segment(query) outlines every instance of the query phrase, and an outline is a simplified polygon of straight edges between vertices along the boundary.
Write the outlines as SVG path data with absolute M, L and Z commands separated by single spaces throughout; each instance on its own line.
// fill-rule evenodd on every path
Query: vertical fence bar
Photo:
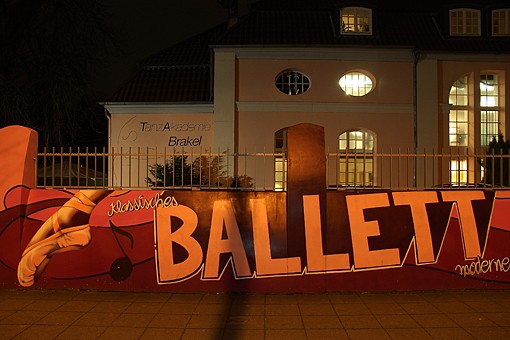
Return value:
M 69 147 L 68 158 L 68 176 L 69 180 L 68 181 L 68 186 L 71 187 L 72 185 L 71 178 L 72 180 L 72 172 L 71 174 L 72 168 L 72 158 L 71 160 L 72 151 L 71 147 Z
M 503 150 L 502 148 L 498 151 L 500 151 L 499 160 L 499 187 L 503 187 L 503 175 L 504 177 L 503 164 L 504 160 L 503 159 Z
M 120 176 L 120 181 L 119 185 L 122 190 L 124 184 L 123 181 L 123 168 L 124 156 L 124 151 L 123 147 L 120 147 L 120 155 L 119 153 L 120 161 L 120 172 L 119 170 Z
M 409 162 L 410 160 L 409 149 L 407 146 L 406 151 L 406 185 L 408 191 L 409 189 L 409 170 Z M 414 155 L 414 159 L 416 160 L 416 155 Z
M 81 151 L 80 147 L 77 147 L 77 155 L 76 153 L 77 161 L 76 160 L 77 168 L 77 186 L 80 186 L 81 182 L 81 164 L 80 159 Z
M 115 190 L 113 180 L 115 176 L 114 173 L 115 175 L 114 169 L 115 171 L 115 147 L 111 147 L 111 150 L 109 150 L 110 154 L 110 160 L 111 168 L 109 169 L 110 173 L 110 177 L 112 180 L 110 184 L 109 182 L 109 187 L 110 187 Z

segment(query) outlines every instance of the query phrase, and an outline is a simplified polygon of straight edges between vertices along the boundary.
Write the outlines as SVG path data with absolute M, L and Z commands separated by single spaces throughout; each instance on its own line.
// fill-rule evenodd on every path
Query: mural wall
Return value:
M 0 286 L 6 288 L 71 288 L 109 290 L 195 292 L 243 291 L 266 292 L 369 291 L 394 290 L 503 288 L 510 287 L 510 191 L 456 190 L 440 191 L 376 191 L 353 193 L 317 190 L 311 185 L 284 192 L 267 192 L 161 190 L 58 190 L 36 189 L 26 185 L 22 182 L 4 189 L 0 214 Z

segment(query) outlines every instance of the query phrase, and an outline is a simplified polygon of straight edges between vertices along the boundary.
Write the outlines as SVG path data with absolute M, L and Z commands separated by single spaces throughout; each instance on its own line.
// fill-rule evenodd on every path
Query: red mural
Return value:
M 303 230 L 293 230 L 286 217 L 286 192 L 170 191 L 40 190 L 17 186 L 6 193 L 4 200 L 5 209 L 0 212 L 0 276 L 3 287 L 22 287 L 82 288 L 157 291 L 347 291 L 405 290 L 447 288 L 503 288 L 510 284 L 509 261 L 510 223 L 507 218 L 510 205 L 510 191 L 446 191 L 384 192 L 361 194 L 348 194 L 344 192 L 328 192 L 325 203 L 316 195 L 303 195 Z M 320 205 L 327 206 L 325 218 L 321 216 Z M 19 204 L 22 197 L 26 197 L 26 204 Z

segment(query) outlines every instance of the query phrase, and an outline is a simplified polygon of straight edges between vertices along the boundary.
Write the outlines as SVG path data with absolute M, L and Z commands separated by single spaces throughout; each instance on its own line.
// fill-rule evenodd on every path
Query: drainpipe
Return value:
M 107 119 L 108 123 L 108 130 L 107 145 L 108 151 L 110 150 L 111 142 L 111 115 L 108 110 L 104 106 L 104 114 Z

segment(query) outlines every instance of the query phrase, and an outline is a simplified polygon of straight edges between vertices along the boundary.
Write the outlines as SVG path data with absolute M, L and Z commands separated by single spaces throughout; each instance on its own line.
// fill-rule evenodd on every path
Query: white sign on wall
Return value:
M 213 114 L 206 113 L 202 114 L 190 113 L 156 113 L 152 114 L 112 114 L 110 123 L 111 129 L 111 138 L 110 143 L 112 154 L 110 159 L 109 182 L 113 187 L 132 188 L 148 187 L 148 178 L 154 179 L 154 167 L 158 165 L 171 164 L 175 155 L 191 155 L 187 162 L 193 162 L 193 157 L 212 151 L 214 143 Z
M 115 148 L 126 147 L 155 147 L 160 148 L 167 147 L 180 149 L 185 148 L 200 148 L 204 149 L 213 147 L 214 139 L 213 134 L 214 130 L 213 127 L 214 121 L 213 114 L 175 114 L 118 114 L 112 115 L 111 128 L 111 146 Z

